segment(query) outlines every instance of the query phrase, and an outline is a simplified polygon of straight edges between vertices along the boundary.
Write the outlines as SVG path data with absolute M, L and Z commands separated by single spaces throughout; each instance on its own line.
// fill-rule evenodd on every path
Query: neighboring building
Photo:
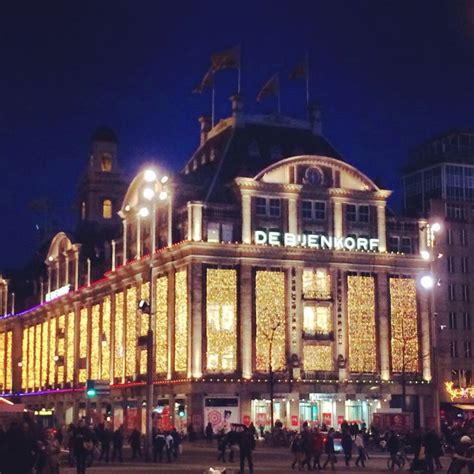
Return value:
M 432 256 L 432 270 L 440 284 L 434 291 L 433 309 L 435 316 L 436 326 L 438 373 L 440 399 L 444 413 L 447 418 L 453 418 L 464 412 L 474 414 L 473 348 L 474 344 L 474 300 L 473 296 L 474 246 L 474 131 L 458 131 L 442 135 L 418 147 L 407 165 L 403 179 L 405 209 L 408 214 L 425 218 L 428 225 L 436 222 L 441 224 L 441 230 L 434 241 L 434 252 Z M 453 385 L 450 394 L 446 386 L 450 381 Z M 454 398 L 450 395 L 461 395 Z
M 269 427 L 271 397 L 276 419 L 295 429 L 304 421 L 336 426 L 344 419 L 371 422 L 375 411 L 404 406 L 401 393 L 406 392 L 406 407 L 414 413 L 416 425 L 432 425 L 434 410 L 430 348 L 429 295 L 418 286 L 419 278 L 429 266 L 417 253 L 426 247 L 426 232 L 412 219 L 386 221 L 386 202 L 391 192 L 379 188 L 371 179 L 342 159 L 327 141 L 309 123 L 278 116 L 249 116 L 242 113 L 239 98 L 233 98 L 233 115 L 210 130 L 206 119 L 201 120 L 201 144 L 181 173 L 167 181 L 142 170 L 130 184 L 119 212 L 124 232 L 112 255 L 111 269 L 100 279 L 80 288 L 80 248 L 65 234 L 59 234 L 52 242 L 47 261 L 58 262 L 50 272 L 48 298 L 52 301 L 0 321 L 6 365 L 2 373 L 6 395 L 18 393 L 28 407 L 53 409 L 58 423 L 69 423 L 86 412 L 84 385 L 88 379 L 111 381 L 111 393 L 92 401 L 90 407 L 100 420 L 109 415 L 116 426 L 125 422 L 125 427 L 144 426 L 147 355 L 141 336 L 147 333 L 149 318 L 138 311 L 139 299 L 149 299 L 156 338 L 155 393 L 156 421 L 160 425 L 193 423 L 197 432 L 210 420 L 216 430 L 234 422 L 250 422 Z M 410 244 L 387 252 L 387 237 L 404 236 L 409 231 Z M 68 284 L 77 290 L 67 292 Z

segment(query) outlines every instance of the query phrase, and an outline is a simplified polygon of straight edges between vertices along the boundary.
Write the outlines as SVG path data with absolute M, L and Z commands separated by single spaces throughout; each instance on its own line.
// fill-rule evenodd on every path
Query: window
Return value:
M 464 357 L 467 358 L 472 358 L 472 352 L 471 341 L 465 341 L 464 344 Z
M 261 216 L 280 217 L 281 211 L 281 203 L 280 199 L 275 198 L 271 198 L 257 197 L 256 200 L 256 215 Z
M 265 216 L 267 212 L 267 208 L 266 205 L 267 201 L 265 198 L 257 197 L 256 200 L 256 214 L 261 216 Z
M 313 335 L 318 334 L 329 334 L 332 329 L 331 314 L 330 307 L 324 306 L 305 306 L 303 313 L 304 318 L 303 325 L 305 333 Z
M 102 210 L 103 218 L 106 219 L 111 219 L 112 217 L 112 201 L 109 199 L 104 199 L 102 205 Z
M 219 242 L 220 240 L 219 223 L 209 222 L 207 228 L 207 241 L 210 242 Z
M 369 206 L 365 205 L 361 205 L 357 206 L 352 204 L 346 204 L 346 221 L 351 222 L 368 223 L 370 214 L 369 210 Z
M 302 215 L 303 219 L 308 220 L 326 220 L 326 203 L 318 201 L 302 201 Z
M 462 301 L 467 302 L 469 302 L 470 301 L 469 286 L 468 284 L 462 284 Z
M 412 242 L 410 237 L 402 237 L 401 244 L 401 252 L 407 254 L 411 254 L 412 252 Z
M 357 215 L 356 206 L 351 204 L 347 204 L 349 205 L 346 205 L 346 218 L 348 222 L 356 222 L 357 218 Z
M 450 352 L 451 358 L 457 358 L 458 356 L 458 354 L 457 341 L 451 341 L 450 344 Z
M 453 369 L 451 372 L 451 379 L 453 383 L 456 388 L 465 387 L 471 386 L 472 382 L 472 373 L 471 369 Z
M 313 216 L 312 211 L 312 202 L 310 201 L 302 201 L 302 218 L 305 219 L 311 220 Z
M 446 216 L 451 219 L 456 220 L 464 220 L 465 218 L 465 212 L 463 207 L 458 205 L 448 204 L 446 206 Z
M 461 260 L 461 269 L 462 273 L 466 274 L 469 273 L 469 261 L 468 257 L 462 257 Z
M 447 259 L 447 271 L 450 273 L 454 273 L 454 257 L 450 256 Z
M 460 234 L 460 239 L 461 245 L 466 246 L 467 246 L 467 235 L 465 229 L 461 229 Z
M 455 291 L 454 284 L 449 284 L 448 287 L 448 299 L 451 301 L 455 301 Z
M 233 242 L 233 224 L 228 223 L 224 223 L 221 227 L 222 227 L 222 241 L 225 242 Z
M 463 315 L 463 329 L 468 330 L 472 329 L 471 328 L 471 316 L 469 312 L 464 312 Z
M 270 199 L 269 202 L 269 215 L 273 217 L 279 217 L 280 215 L 280 199 Z
M 111 172 L 112 170 L 112 155 L 109 153 L 103 153 L 101 157 L 101 170 L 104 172 Z
M 452 231 L 449 227 L 447 230 L 446 236 L 447 234 L 447 241 L 448 245 L 452 245 L 453 244 Z
M 87 203 L 83 202 L 81 204 L 81 219 L 84 220 L 86 219 L 86 204 Z
M 389 236 L 389 251 L 394 252 L 399 252 L 400 250 L 399 241 L 399 237 L 397 236 Z
M 358 218 L 359 222 L 368 223 L 369 221 L 369 206 L 363 205 L 362 205 L 358 207 Z
M 217 222 L 209 222 L 207 225 L 207 242 L 233 242 L 233 225 L 228 223 L 221 224 Z
M 450 312 L 449 315 L 449 329 L 457 329 L 457 320 L 456 313 L 454 312 Z

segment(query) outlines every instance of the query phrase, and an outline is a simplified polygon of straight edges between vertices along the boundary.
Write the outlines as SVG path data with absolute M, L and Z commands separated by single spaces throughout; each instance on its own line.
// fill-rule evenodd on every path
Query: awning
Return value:
M 453 406 L 456 408 L 463 410 L 469 410 L 474 411 L 474 404 L 454 404 Z

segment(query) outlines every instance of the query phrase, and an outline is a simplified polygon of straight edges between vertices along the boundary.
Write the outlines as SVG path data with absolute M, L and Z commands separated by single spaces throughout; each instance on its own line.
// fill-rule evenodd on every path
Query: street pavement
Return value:
M 211 445 L 203 442 L 183 443 L 183 452 L 179 458 L 171 463 L 161 463 L 127 462 L 128 450 L 125 454 L 125 462 L 112 464 L 96 463 L 90 468 L 86 470 L 88 474 L 97 473 L 104 474 L 123 473 L 128 472 L 136 474 L 146 474 L 152 472 L 194 474 L 204 474 L 210 467 L 217 468 L 227 468 L 226 474 L 235 474 L 239 473 L 238 452 L 237 448 L 234 463 L 227 463 L 217 462 L 217 446 L 215 442 Z M 254 473 L 281 474 L 295 472 L 291 468 L 292 457 L 289 448 L 271 448 L 258 444 L 254 454 Z M 335 470 L 340 473 L 351 472 L 368 472 L 372 474 L 387 473 L 387 453 L 374 453 L 366 463 L 366 468 L 358 468 L 353 465 L 355 458 L 353 458 L 350 468 L 345 466 L 342 454 L 338 454 L 338 462 Z M 67 467 L 62 467 L 61 474 L 75 474 L 75 469 Z M 444 468 L 441 472 L 445 473 L 450 462 L 449 458 L 443 458 L 442 463 Z M 409 466 L 405 466 L 406 473 Z M 246 467 L 245 473 L 249 472 Z M 330 471 L 329 465 L 327 471 Z

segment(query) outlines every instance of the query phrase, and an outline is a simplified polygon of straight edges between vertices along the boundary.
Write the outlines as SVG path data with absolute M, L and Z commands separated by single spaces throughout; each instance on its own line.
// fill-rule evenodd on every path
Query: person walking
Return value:
M 81 420 L 77 431 L 75 435 L 73 448 L 74 450 L 74 455 L 76 463 L 76 470 L 77 474 L 85 474 L 87 465 L 87 459 L 90 453 L 93 449 L 93 443 L 88 430 L 85 424 L 84 420 Z
M 225 435 L 223 435 L 219 437 L 218 444 L 218 454 L 217 461 L 221 461 L 225 463 L 226 461 L 226 451 L 227 439 Z
M 213 437 L 213 428 L 211 422 L 208 422 L 208 423 L 205 429 L 205 436 L 208 442 L 208 443 L 212 443 Z
M 361 431 L 356 435 L 354 443 L 358 451 L 358 456 L 355 464 L 358 468 L 360 462 L 363 468 L 364 466 L 365 468 L 365 452 L 364 437 L 362 432 Z
M 123 432 L 123 426 L 121 425 L 118 429 L 114 431 L 112 441 L 112 448 L 113 446 L 112 455 L 112 461 L 113 463 L 117 457 L 118 462 L 123 462 L 123 443 L 124 439 Z
M 173 437 L 170 432 L 167 432 L 165 436 L 165 442 L 167 458 L 167 462 L 170 463 L 171 463 L 171 459 L 173 450 Z
M 163 462 L 163 450 L 165 446 L 166 443 L 164 434 L 160 431 L 159 430 L 155 433 L 153 441 L 153 459 L 156 463 L 158 458 L 160 462 Z
M 242 433 L 239 441 L 240 459 L 240 474 L 244 474 L 245 468 L 245 461 L 247 460 L 249 471 L 250 474 L 254 473 L 253 472 L 253 465 L 252 452 L 255 448 L 255 437 L 251 433 L 247 426 Z
M 142 457 L 141 448 L 141 433 L 135 428 L 130 435 L 129 439 L 129 443 L 132 451 L 132 460 L 135 460 L 137 457 L 140 458 Z
M 337 460 L 335 453 L 334 440 L 334 429 L 330 427 L 327 437 L 325 441 L 324 449 L 327 456 L 326 460 L 322 467 L 324 470 L 330 462 L 331 468 L 333 471 L 335 468 L 335 464 Z
M 316 470 L 316 469 L 321 470 L 322 468 L 320 462 L 321 457 L 324 451 L 324 439 L 321 433 L 318 428 L 315 428 L 312 434 L 313 450 L 313 454 L 314 458 L 313 463 L 313 469 Z
M 352 438 L 351 433 L 349 429 L 347 429 L 342 432 L 342 438 L 341 442 L 344 453 L 345 464 L 347 468 L 348 466 L 349 468 L 349 463 L 352 457 Z
M 308 465 L 308 470 L 312 470 L 311 465 L 311 461 L 313 454 L 313 445 L 310 430 L 306 421 L 303 425 L 303 430 L 301 434 L 301 447 L 304 454 L 304 458 L 300 466 L 304 469 L 305 465 Z
M 293 461 L 291 467 L 293 470 L 297 466 L 298 470 L 301 470 L 302 456 L 303 451 L 302 448 L 302 443 L 301 434 L 297 433 L 292 442 L 290 448 L 293 455 Z

